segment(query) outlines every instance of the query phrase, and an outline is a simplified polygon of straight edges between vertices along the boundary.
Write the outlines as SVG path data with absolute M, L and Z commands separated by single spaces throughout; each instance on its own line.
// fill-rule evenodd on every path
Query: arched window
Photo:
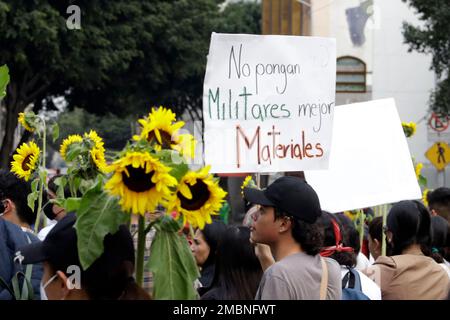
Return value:
M 336 88 L 336 92 L 353 93 L 366 93 L 366 64 L 361 60 L 357 58 L 348 56 L 344 56 L 337 59 L 337 65 Z

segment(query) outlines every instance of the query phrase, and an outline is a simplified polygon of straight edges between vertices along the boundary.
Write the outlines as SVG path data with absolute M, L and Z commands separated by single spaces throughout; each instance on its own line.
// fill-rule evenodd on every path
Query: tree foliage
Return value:
M 424 22 L 423 27 L 418 27 L 404 22 L 403 31 L 405 41 L 410 46 L 409 51 L 414 50 L 423 53 L 432 54 L 432 64 L 431 68 L 435 71 L 439 79 L 436 87 L 430 98 L 430 103 L 432 110 L 450 115 L 450 31 L 450 2 L 447 0 L 403 0 L 416 9 L 419 15 L 419 19 Z
M 262 25 L 261 24 L 262 15 L 261 8 L 261 4 L 256 1 L 242 1 L 228 4 L 221 13 L 217 22 L 217 32 L 226 33 L 238 33 L 257 34 L 261 34 Z
M 31 105 L 35 113 L 44 108 L 50 110 L 55 109 L 53 102 L 55 97 L 64 96 L 71 111 L 76 106 L 98 115 L 110 113 L 123 117 L 132 114 L 141 115 L 148 112 L 151 106 L 165 105 L 181 116 L 185 110 L 200 114 L 204 72 L 211 31 L 259 33 L 260 4 L 230 4 L 221 12 L 217 0 L 118 0 L 114 1 L 88 0 L 71 1 L 67 0 L 0 0 L 0 65 L 6 64 L 10 67 L 11 80 L 4 103 L 6 114 L 2 127 L 5 131 L 0 151 L 0 166 L 6 167 L 9 157 L 14 149 L 13 138 L 17 123 L 17 114 Z M 65 24 L 70 15 L 66 11 L 71 4 L 79 5 L 81 12 L 81 30 L 69 30 Z

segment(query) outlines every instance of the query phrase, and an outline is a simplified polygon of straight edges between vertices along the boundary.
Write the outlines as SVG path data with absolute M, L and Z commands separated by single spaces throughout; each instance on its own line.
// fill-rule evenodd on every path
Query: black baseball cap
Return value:
M 313 188 L 300 178 L 292 176 L 284 176 L 276 180 L 265 189 L 262 190 L 254 188 L 244 188 L 244 198 L 251 203 L 266 206 L 274 207 L 280 210 L 289 216 L 292 216 L 308 223 L 314 223 L 321 214 L 322 210 L 321 210 L 319 198 Z
M 21 256 L 22 264 L 33 264 L 45 261 L 48 261 L 54 269 L 65 272 L 68 266 L 74 265 L 81 266 L 78 254 L 77 237 L 75 226 L 76 216 L 74 213 L 69 213 L 55 225 L 42 242 L 38 242 L 21 247 L 15 256 Z M 108 234 L 104 239 L 104 252 L 94 263 L 88 270 L 95 266 L 95 268 L 111 268 L 126 260 L 134 263 L 134 250 L 133 241 L 130 233 L 126 226 L 122 225 L 114 235 Z

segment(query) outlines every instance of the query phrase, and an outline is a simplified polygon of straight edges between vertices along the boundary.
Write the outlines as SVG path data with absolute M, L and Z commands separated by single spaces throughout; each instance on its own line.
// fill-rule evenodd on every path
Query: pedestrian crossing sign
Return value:
M 429 148 L 425 154 L 425 155 L 435 167 L 439 170 L 444 170 L 446 166 L 450 163 L 450 149 L 449 145 L 445 142 L 440 141 L 442 142 L 436 142 L 433 146 Z

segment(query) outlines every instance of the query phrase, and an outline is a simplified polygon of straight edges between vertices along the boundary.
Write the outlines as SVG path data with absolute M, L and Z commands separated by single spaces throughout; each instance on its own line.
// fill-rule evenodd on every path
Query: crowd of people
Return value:
M 361 237 L 352 220 L 342 213 L 331 213 L 322 211 L 317 193 L 304 179 L 287 175 L 277 179 L 265 189 L 244 188 L 243 196 L 249 207 L 242 225 L 227 225 L 218 219 L 186 237 L 201 275 L 194 284 L 200 300 L 357 300 L 450 299 L 450 188 L 439 188 L 428 194 L 428 208 L 419 201 L 406 200 L 394 204 L 387 215 L 385 225 L 382 217 L 373 217 L 362 236 L 368 246 L 361 246 Z M 75 225 L 77 216 L 48 201 L 43 210 L 51 223 L 37 233 L 34 229 L 36 214 L 27 204 L 27 197 L 31 190 L 31 186 L 8 171 L 0 170 L 0 279 L 0 300 L 14 299 L 14 295 L 8 287 L 17 272 L 30 273 L 34 299 L 142 300 L 151 299 L 151 285 L 140 287 L 135 280 L 135 243 L 128 227 L 122 225 L 117 233 L 104 237 L 104 253 L 89 267 L 81 272 L 79 279 L 72 279 L 71 266 L 80 266 Z M 49 182 L 45 197 L 49 200 L 56 196 L 56 187 L 53 177 Z M 383 256 L 383 237 L 387 251 Z

